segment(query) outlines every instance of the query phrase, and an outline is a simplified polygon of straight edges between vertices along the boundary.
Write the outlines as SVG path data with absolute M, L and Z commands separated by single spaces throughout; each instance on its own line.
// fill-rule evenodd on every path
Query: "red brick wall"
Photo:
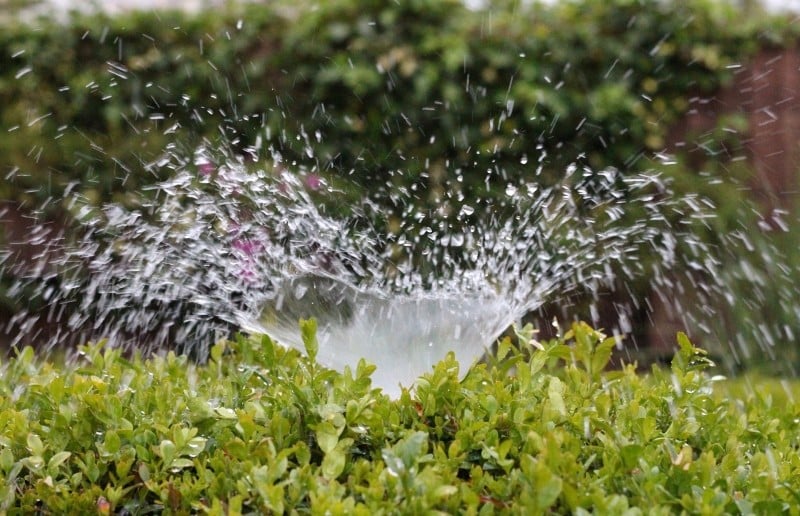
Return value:
M 711 133 L 724 115 L 741 115 L 747 122 L 747 132 L 739 135 L 741 146 L 723 147 L 720 153 L 712 158 L 729 163 L 735 160 L 745 160 L 754 168 L 754 175 L 748 186 L 753 197 L 763 208 L 762 212 L 768 219 L 771 210 L 800 208 L 798 192 L 798 176 L 800 172 L 800 49 L 765 49 L 752 60 L 733 70 L 733 81 L 714 96 L 691 98 L 688 115 L 671 130 L 667 151 L 686 153 L 690 164 L 698 165 L 708 159 L 707 151 L 704 147 L 712 139 Z M 653 308 L 648 343 L 653 352 L 665 354 L 675 347 L 675 334 L 687 326 L 679 318 L 684 309 L 675 309 L 670 302 L 653 295 L 650 301 Z M 677 294 L 686 305 L 696 302 Z
M 746 118 L 749 129 L 742 139 L 743 149 L 727 149 L 719 156 L 720 160 L 747 159 L 755 170 L 755 176 L 750 185 L 754 198 L 764 206 L 766 212 L 773 208 L 795 207 L 798 190 L 798 159 L 800 155 L 800 49 L 765 49 L 751 61 L 734 70 L 732 83 L 714 96 L 705 98 L 697 97 L 691 99 L 689 112 L 683 121 L 672 129 L 667 151 L 685 151 L 690 157 L 706 153 L 702 146 L 722 115 L 737 114 Z

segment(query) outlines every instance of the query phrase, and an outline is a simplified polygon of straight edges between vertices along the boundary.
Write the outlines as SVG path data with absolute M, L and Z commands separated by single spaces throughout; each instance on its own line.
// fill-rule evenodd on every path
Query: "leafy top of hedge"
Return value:
M 173 354 L 147 359 L 125 357 L 101 344 L 84 347 L 74 363 L 58 364 L 37 360 L 29 347 L 0 366 L 0 510 L 13 513 L 54 512 L 139 514 L 162 511 L 228 514 L 275 512 L 310 513 L 531 513 L 544 511 L 611 514 L 734 513 L 792 513 L 799 505 L 798 403 L 773 404 L 769 396 L 752 395 L 745 401 L 724 398 L 725 390 L 704 372 L 709 360 L 682 335 L 671 368 L 641 375 L 631 366 L 612 372 L 603 371 L 616 342 L 583 324 L 575 324 L 554 342 L 536 343 L 528 329 L 520 332 L 520 348 L 501 341 L 497 353 L 465 370 L 449 356 L 393 401 L 371 386 L 372 365 L 361 362 L 355 370 L 331 371 L 314 362 L 313 326 L 304 325 L 308 357 L 282 347 L 265 337 L 218 343 L 208 364 L 198 365 Z

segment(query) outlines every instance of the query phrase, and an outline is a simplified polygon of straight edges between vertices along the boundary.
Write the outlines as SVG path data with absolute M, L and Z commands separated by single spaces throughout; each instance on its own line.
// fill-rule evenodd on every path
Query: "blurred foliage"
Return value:
M 214 16 L 191 16 L 175 12 L 135 13 L 113 20 L 99 16 L 76 16 L 66 27 L 43 19 L 31 25 L 13 25 L 2 30 L 0 97 L 2 104 L 2 125 L 8 134 L 0 144 L 6 180 L 0 186 L 1 196 L 33 204 L 61 194 L 73 182 L 89 203 L 123 199 L 127 192 L 137 192 L 142 185 L 154 182 L 152 163 L 178 141 L 189 148 L 200 138 L 247 123 L 234 103 L 247 92 L 242 83 L 246 73 L 239 55 L 255 54 L 269 47 L 269 41 L 259 34 L 275 32 L 258 9 L 247 22 L 250 28 L 224 44 L 213 44 L 228 31 L 231 20 Z M 251 104 L 269 88 L 266 77 L 257 81 L 262 88 L 252 96 Z
M 0 0 L 0 16 L 5 15 L 16 15 L 24 9 L 41 3 L 41 0 Z
M 386 207 L 388 228 L 410 209 L 451 217 L 460 205 L 505 197 L 506 188 L 528 182 L 552 184 L 563 178 L 568 165 L 577 162 L 598 171 L 610 166 L 630 174 L 662 165 L 652 156 L 666 145 L 670 130 L 684 115 L 693 96 L 711 95 L 732 80 L 731 68 L 766 46 L 791 44 L 797 30 L 790 20 L 755 14 L 744 19 L 731 3 L 709 0 L 674 1 L 574 0 L 547 5 L 506 0 L 473 11 L 457 0 L 418 0 L 383 2 L 367 0 L 283 1 L 231 4 L 224 9 L 191 14 L 170 11 L 133 12 L 118 16 L 72 14 L 67 22 L 41 18 L 31 22 L 2 22 L 0 42 L 0 197 L 63 218 L 64 208 L 110 201 L 134 204 L 145 186 L 169 175 L 176 154 L 190 158 L 200 144 L 227 145 L 261 165 L 273 161 L 322 175 L 355 197 L 367 194 Z M 736 224 L 742 191 L 728 181 L 729 167 L 714 168 L 714 155 L 705 162 L 665 166 L 681 192 L 707 191 L 719 206 L 721 228 Z M 81 203 L 59 206 L 65 192 L 77 193 Z M 723 188 L 708 180 L 708 174 L 727 178 Z M 746 179 L 749 169 L 735 173 Z
M 504 191 L 506 184 L 532 178 L 552 182 L 568 164 L 580 159 L 597 170 L 610 166 L 626 171 L 651 167 L 650 152 L 662 149 L 668 129 L 686 111 L 688 95 L 710 94 L 731 78 L 726 65 L 740 62 L 763 45 L 781 41 L 792 25 L 772 19 L 740 24 L 735 9 L 721 2 L 599 1 L 562 2 L 552 6 L 506 2 L 473 12 L 456 0 L 422 0 L 398 3 L 339 0 L 316 5 L 312 2 L 245 4 L 210 13 L 134 12 L 113 18 L 74 14 L 67 24 L 41 19 L 29 24 L 10 23 L 0 33 L 0 125 L 6 134 L 0 143 L 4 176 L 0 196 L 37 205 L 74 182 L 90 203 L 122 198 L 158 177 L 158 159 L 167 151 L 191 152 L 202 139 L 233 141 L 236 148 L 269 148 L 285 162 L 351 179 L 372 194 L 383 195 L 387 186 L 413 187 L 420 206 L 438 206 L 462 191 L 469 197 Z

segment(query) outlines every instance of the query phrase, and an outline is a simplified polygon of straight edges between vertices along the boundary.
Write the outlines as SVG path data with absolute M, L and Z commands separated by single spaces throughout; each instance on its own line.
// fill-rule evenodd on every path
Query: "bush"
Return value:
M 29 202 L 32 208 L 76 182 L 78 191 L 89 201 L 122 200 L 163 173 L 158 160 L 166 151 L 190 154 L 203 139 L 228 142 L 261 158 L 280 155 L 284 163 L 317 169 L 344 180 L 354 180 L 363 191 L 385 195 L 386 186 L 419 188 L 414 202 L 426 207 L 454 200 L 460 190 L 469 200 L 484 194 L 487 180 L 494 196 L 522 178 L 553 182 L 570 162 L 583 160 L 597 170 L 610 166 L 628 172 L 650 167 L 650 152 L 662 149 L 668 129 L 687 108 L 689 96 L 712 93 L 731 76 L 725 65 L 740 62 L 763 45 L 791 41 L 788 21 L 753 17 L 749 24 L 733 23 L 738 11 L 722 2 L 604 2 L 589 0 L 548 6 L 502 3 L 484 11 L 471 11 L 457 0 L 431 0 L 398 4 L 350 0 L 339 0 L 318 6 L 312 3 L 248 3 L 221 13 L 134 12 L 113 18 L 75 15 L 65 26 L 44 19 L 32 24 L 7 24 L 0 33 L 0 96 L 3 128 L 8 132 L 0 144 L 6 178 L 0 191 L 4 198 Z
M 145 187 L 171 174 L 175 166 L 190 166 L 198 146 L 224 147 L 255 160 L 321 174 L 353 198 L 370 196 L 386 219 L 377 222 L 389 232 L 412 214 L 429 215 L 446 229 L 463 205 L 489 204 L 499 217 L 506 194 L 524 182 L 558 184 L 573 161 L 599 172 L 609 166 L 629 175 L 654 166 L 653 152 L 663 148 L 670 126 L 682 116 L 692 96 L 711 94 L 731 78 L 728 66 L 745 60 L 762 46 L 792 43 L 796 28 L 787 20 L 753 16 L 743 24 L 731 4 L 704 0 L 685 2 L 588 0 L 547 5 L 493 1 L 491 9 L 469 10 L 458 0 L 427 0 L 383 3 L 365 0 L 338 0 L 330 2 L 248 2 L 221 12 L 190 14 L 174 12 L 128 13 L 115 18 L 76 15 L 64 25 L 43 19 L 30 24 L 5 23 L 0 31 L 0 172 L 0 197 L 67 224 L 81 210 L 110 200 L 136 206 L 146 194 Z M 17 279 L 11 267 L 0 268 L 0 309 L 9 315 L 23 312 L 27 302 L 5 295 Z M 682 193 L 708 188 L 687 165 L 669 167 Z M 739 199 L 719 195 L 725 205 L 723 226 L 738 218 Z M 636 306 L 645 306 L 646 287 L 635 285 Z M 337 210 L 352 205 L 344 195 L 331 203 Z M 717 173 L 727 181 L 725 166 Z
M 172 354 L 149 359 L 129 358 L 100 344 L 84 347 L 74 362 L 57 365 L 35 359 L 30 347 L 3 363 L 0 384 L 0 510 L 13 514 L 40 512 L 87 513 L 204 512 L 214 514 L 279 512 L 418 513 L 433 510 L 454 513 L 559 512 L 621 514 L 723 513 L 793 513 L 798 506 L 797 405 L 793 397 L 779 407 L 769 397 L 751 396 L 745 401 L 726 398 L 724 385 L 704 372 L 710 361 L 682 335 L 671 369 L 640 376 L 631 365 L 619 371 L 603 372 L 616 342 L 583 324 L 576 324 L 557 339 L 543 343 L 533 342 L 529 328 L 521 332 L 520 348 L 502 341 L 496 354 L 462 372 L 450 356 L 394 401 L 371 387 L 372 366 L 363 362 L 339 374 L 314 363 L 314 339 L 306 332 L 309 358 L 276 345 L 268 338 L 219 342 L 205 366 Z

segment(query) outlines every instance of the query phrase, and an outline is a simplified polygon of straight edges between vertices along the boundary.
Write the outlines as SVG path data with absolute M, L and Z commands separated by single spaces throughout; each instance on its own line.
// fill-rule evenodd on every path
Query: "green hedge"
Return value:
M 67 22 L 4 23 L 0 39 L 0 198 L 21 202 L 30 211 L 42 210 L 69 223 L 70 215 L 59 200 L 66 190 L 80 195 L 72 210 L 110 200 L 136 205 L 146 185 L 163 178 L 204 143 L 256 158 L 253 166 L 267 166 L 278 154 L 287 166 L 321 174 L 356 198 L 368 194 L 385 207 L 387 228 L 393 229 L 410 209 L 454 217 L 460 204 L 505 197 L 506 187 L 526 180 L 549 184 L 563 179 L 567 165 L 577 161 L 598 170 L 612 166 L 627 174 L 658 166 L 651 156 L 664 145 L 669 127 L 683 115 L 691 96 L 710 94 L 731 80 L 729 65 L 743 62 L 761 47 L 793 43 L 796 29 L 789 19 L 753 16 L 742 22 L 740 13 L 726 1 L 694 0 L 687 2 L 585 0 L 544 5 L 507 1 L 474 12 L 455 0 L 418 0 L 402 2 L 338 0 L 325 3 L 288 1 L 234 5 L 220 11 L 191 14 L 164 11 L 126 14 L 114 18 L 76 15 Z M 677 180 L 678 193 L 704 191 L 721 205 L 718 230 L 738 224 L 744 194 L 734 183 L 722 188 L 681 163 L 663 168 Z M 14 276 L 4 269 L 0 275 L 0 299 L 9 315 L 20 310 L 19 302 L 4 295 Z M 702 166 L 727 181 L 728 168 L 710 158 Z M 333 204 L 348 206 L 340 196 Z
M 781 404 L 765 393 L 729 399 L 725 385 L 704 372 L 709 360 L 682 335 L 671 369 L 639 376 L 632 366 L 613 372 L 602 372 L 616 341 L 577 323 L 559 339 L 539 344 L 523 336 L 520 350 L 503 341 L 496 355 L 464 371 L 450 356 L 418 380 L 414 392 L 405 391 L 394 401 L 371 387 L 372 366 L 362 362 L 356 369 L 337 374 L 314 363 L 314 333 L 305 331 L 310 359 L 276 345 L 268 339 L 218 343 L 208 364 L 198 366 L 182 356 L 126 359 L 101 345 L 84 347 L 76 362 L 66 366 L 38 361 L 30 348 L 0 365 L 0 512 L 11 514 L 54 513 L 134 514 L 161 513 L 255 514 L 268 512 L 354 514 L 493 513 L 656 514 L 796 514 L 800 503 L 800 460 L 796 452 L 800 410 L 795 398 L 783 391 Z M 743 392 L 741 381 L 730 392 Z
M 132 13 L 113 18 L 76 16 L 63 26 L 51 21 L 6 25 L 0 33 L 0 123 L 5 133 L 0 145 L 5 180 L 0 185 L 2 197 L 38 203 L 60 193 L 73 180 L 90 202 L 120 198 L 153 180 L 159 169 L 144 170 L 170 148 L 189 155 L 202 139 L 234 141 L 241 151 L 259 140 L 281 153 L 283 160 L 351 179 L 372 194 L 392 183 L 403 187 L 419 182 L 421 205 L 449 196 L 459 187 L 475 198 L 489 175 L 498 192 L 521 178 L 549 181 L 561 176 L 566 165 L 579 159 L 598 169 L 611 165 L 625 171 L 650 167 L 650 151 L 662 149 L 666 132 L 686 109 L 688 96 L 712 93 L 730 77 L 726 65 L 741 62 L 762 45 L 785 41 L 791 24 L 770 19 L 740 24 L 736 10 L 722 2 L 586 1 L 547 6 L 497 3 L 488 11 L 471 11 L 455 0 L 432 0 L 394 3 L 339 0 L 318 5 L 302 3 L 247 4 L 226 11 L 191 14 L 168 12 Z M 536 165 L 541 159 L 544 170 L 537 175 Z
M 254 9 L 248 19 L 247 30 L 221 45 L 218 39 L 234 29 L 230 17 L 192 16 L 174 12 L 126 15 L 112 20 L 101 17 L 75 18 L 63 27 L 52 21 L 5 27 L 2 32 L 0 94 L 2 125 L 8 132 L 0 146 L 6 178 L 0 191 L 4 198 L 23 200 L 33 205 L 54 195 L 57 199 L 69 183 L 78 182 L 78 190 L 91 204 L 112 199 L 124 201 L 126 195 L 157 179 L 149 165 L 174 144 L 191 150 L 200 138 L 215 134 L 222 124 L 242 124 L 227 94 L 249 93 L 250 104 L 266 98 L 270 87 L 261 76 L 253 79 L 261 91 L 247 91 L 243 85 L 242 60 L 270 46 L 264 34 L 275 32 L 269 14 L 265 20 L 261 9 Z

